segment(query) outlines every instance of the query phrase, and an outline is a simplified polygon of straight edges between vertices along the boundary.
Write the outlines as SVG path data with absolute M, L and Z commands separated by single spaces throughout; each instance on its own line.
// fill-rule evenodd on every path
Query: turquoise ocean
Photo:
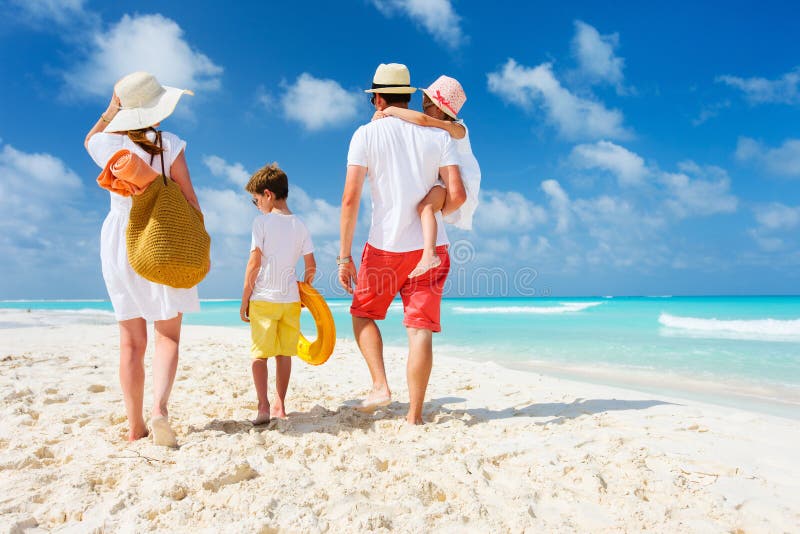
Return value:
M 576 298 L 469 298 L 445 299 L 442 306 L 443 332 L 434 337 L 435 354 L 444 354 L 587 381 L 706 400 L 728 405 L 743 405 L 781 415 L 800 417 L 800 296 L 741 297 L 598 297 Z M 110 302 L 104 301 L 0 301 L 0 328 L 19 326 L 20 311 L 44 312 L 45 324 L 90 323 L 114 323 Z M 201 312 L 185 316 L 185 324 L 248 328 L 238 317 L 239 300 L 202 301 Z M 393 303 L 385 321 L 379 322 L 387 346 L 405 346 L 406 336 L 402 321 L 402 304 L 398 301 Z M 348 299 L 329 299 L 339 338 L 353 339 Z M 310 339 L 315 335 L 312 317 L 304 310 L 301 327 Z

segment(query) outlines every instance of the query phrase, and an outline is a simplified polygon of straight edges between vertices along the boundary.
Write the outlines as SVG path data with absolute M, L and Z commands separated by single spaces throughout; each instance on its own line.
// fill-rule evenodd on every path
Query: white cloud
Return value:
M 556 232 L 563 233 L 569 229 L 571 218 L 570 200 L 567 194 L 556 180 L 546 180 L 541 183 L 541 188 L 549 198 L 552 211 L 555 213 L 557 223 Z
M 775 103 L 795 105 L 800 104 L 800 67 L 797 67 L 775 80 L 758 77 L 744 78 L 728 75 L 717 77 L 717 81 L 739 89 L 743 92 L 748 101 L 752 104 Z
M 729 108 L 731 104 L 729 100 L 725 100 L 723 101 L 704 106 L 701 110 L 697 118 L 696 118 L 691 121 L 693 126 L 700 126 L 712 118 L 716 117 L 724 109 Z
M 695 215 L 709 215 L 735 212 L 738 206 L 738 199 L 730 193 L 730 180 L 725 170 L 714 166 L 700 166 L 693 162 L 689 161 L 679 164 L 679 173 L 662 172 L 660 176 L 661 182 L 665 185 L 670 196 L 665 205 L 679 217 L 687 217 Z M 697 177 L 693 179 L 690 174 Z
M 223 68 L 216 64 L 204 54 L 192 48 L 185 39 L 183 30 L 176 22 L 161 15 L 124 15 L 120 21 L 106 32 L 96 31 L 87 37 L 89 56 L 63 76 L 68 86 L 77 96 L 99 96 L 110 97 L 113 86 L 119 78 L 131 72 L 144 70 L 153 73 L 162 84 L 199 91 L 209 91 L 218 89 Z
M 488 89 L 505 100 L 527 110 L 532 110 L 537 103 L 544 109 L 548 122 L 555 126 L 561 136 L 569 140 L 605 138 L 616 139 L 630 138 L 630 133 L 623 127 L 623 116 L 620 111 L 606 109 L 602 103 L 579 97 L 564 88 L 554 75 L 551 63 L 545 63 L 533 68 L 518 65 L 514 59 L 509 59 L 499 71 L 488 74 Z
M 315 131 L 348 123 L 357 116 L 358 95 L 348 92 L 337 81 L 326 79 L 319 79 L 307 73 L 302 73 L 294 84 L 287 86 L 284 94 L 281 98 L 281 103 L 285 116 L 289 119 L 299 122 L 308 130 Z
M 546 212 L 543 208 L 527 199 L 520 193 L 513 191 L 508 192 L 488 190 L 481 190 L 480 195 L 480 207 L 476 212 L 475 228 L 479 231 L 494 232 L 524 232 L 546 221 L 547 217 Z
M 258 213 L 250 203 L 250 195 L 240 188 L 236 190 L 227 189 L 199 188 L 198 194 L 209 232 L 230 235 L 246 235 L 250 233 L 252 220 Z M 339 236 L 339 208 L 322 199 L 312 197 L 301 188 L 290 181 L 288 205 L 304 222 L 313 236 Z M 204 157 L 203 161 L 215 176 L 222 176 L 238 186 L 244 186 L 252 174 L 240 163 L 229 163 L 221 157 L 213 155 Z
M 247 184 L 251 175 L 247 171 L 241 163 L 228 164 L 225 160 L 215 155 L 203 156 L 203 162 L 209 169 L 214 176 L 220 177 L 224 177 L 233 184 L 243 187 Z
M 48 25 L 62 26 L 80 24 L 90 24 L 97 23 L 100 19 L 94 14 L 84 10 L 85 0 L 11 0 L 11 5 L 15 7 L 25 21 L 35 26 L 49 27 Z
M 37 272 L 41 266 L 46 266 L 49 276 L 55 262 L 60 265 L 87 261 L 86 247 L 96 248 L 99 234 L 99 213 L 79 205 L 85 193 L 81 180 L 63 161 L 52 155 L 44 153 L 26 153 L 7 144 L 2 144 L 0 151 L 0 255 L 3 259 L 4 267 L 9 267 L 13 264 L 28 272 Z
M 779 148 L 769 148 L 754 139 L 743 137 L 738 140 L 736 155 L 737 159 L 741 161 L 751 161 L 763 167 L 771 174 L 793 177 L 800 177 L 800 139 L 787 139 Z
M 613 173 L 618 179 L 620 185 L 636 185 L 642 183 L 648 172 L 643 159 L 639 156 L 623 147 L 608 141 L 599 141 L 593 144 L 582 144 L 574 147 L 569 157 L 570 163 L 580 169 L 601 169 Z
M 800 223 L 800 206 L 793 207 L 778 203 L 770 203 L 772 204 L 757 207 L 755 210 L 756 219 L 762 228 L 770 230 L 790 230 L 796 228 Z
M 617 33 L 602 36 L 594 27 L 579 20 L 575 20 L 575 34 L 572 41 L 572 50 L 578 61 L 580 72 L 590 83 L 606 82 L 616 87 L 618 93 L 624 93 L 623 78 L 624 59 L 615 55 L 615 50 L 619 45 L 619 37 Z
M 397 12 L 404 14 L 421 26 L 438 42 L 452 49 L 458 48 L 465 40 L 461 26 L 459 15 L 455 11 L 450 0 L 372 0 L 373 4 L 386 16 L 390 16 Z

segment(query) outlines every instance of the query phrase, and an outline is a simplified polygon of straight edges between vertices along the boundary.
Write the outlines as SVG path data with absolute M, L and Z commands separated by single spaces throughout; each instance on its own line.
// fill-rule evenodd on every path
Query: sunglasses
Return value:
M 258 206 L 258 199 L 254 198 L 252 198 L 251 201 L 254 206 Z
M 369 100 L 370 104 L 374 106 L 375 104 L 375 95 L 373 94 L 371 94 L 369 98 Z

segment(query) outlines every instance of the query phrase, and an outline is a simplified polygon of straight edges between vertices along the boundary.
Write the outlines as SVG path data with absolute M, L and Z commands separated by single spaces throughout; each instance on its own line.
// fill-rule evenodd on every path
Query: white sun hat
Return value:
M 183 94 L 193 95 L 193 91 L 171 87 L 162 86 L 152 74 L 145 72 L 135 72 L 125 76 L 116 83 L 115 90 L 121 105 L 120 110 L 107 126 L 104 132 L 115 132 L 144 129 L 162 121 L 172 113 Z
M 406 65 L 394 63 L 388 64 L 380 64 L 377 69 L 373 78 L 372 88 L 364 91 L 368 93 L 401 94 L 410 94 L 416 92 L 416 88 L 410 86 L 410 74 Z

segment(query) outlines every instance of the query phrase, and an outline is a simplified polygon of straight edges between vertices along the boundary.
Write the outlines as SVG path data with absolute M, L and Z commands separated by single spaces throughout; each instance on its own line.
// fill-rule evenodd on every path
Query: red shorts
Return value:
M 442 264 L 418 277 L 410 278 L 408 276 L 418 263 L 422 254 L 421 250 L 397 253 L 380 250 L 367 243 L 363 252 L 350 311 L 352 316 L 380 320 L 384 319 L 391 302 L 399 291 L 403 302 L 404 326 L 440 332 L 440 307 L 444 284 L 450 268 L 450 262 L 447 247 L 443 245 L 435 248 Z

